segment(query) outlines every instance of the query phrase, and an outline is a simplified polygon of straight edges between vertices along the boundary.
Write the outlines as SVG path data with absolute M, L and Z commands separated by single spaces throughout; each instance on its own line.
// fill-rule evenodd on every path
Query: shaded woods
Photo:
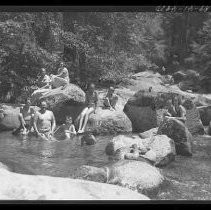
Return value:
M 38 12 L 28 13 L 0 12 L 0 97 L 2 102 L 9 102 L 13 103 L 20 102 L 33 91 L 33 86 L 36 86 L 36 79 L 40 72 L 41 67 L 45 67 L 48 73 L 56 73 L 60 60 L 64 60 L 70 73 L 70 82 L 77 84 L 84 89 L 88 82 L 94 82 L 100 86 L 107 84 L 118 84 L 127 82 L 128 76 L 140 71 L 151 70 L 160 72 L 162 67 L 165 66 L 167 74 L 171 74 L 179 70 L 185 70 L 192 69 L 198 72 L 203 76 L 210 76 L 211 37 L 211 17 L 209 13 L 160 13 L 114 12 L 110 13 L 96 12 Z

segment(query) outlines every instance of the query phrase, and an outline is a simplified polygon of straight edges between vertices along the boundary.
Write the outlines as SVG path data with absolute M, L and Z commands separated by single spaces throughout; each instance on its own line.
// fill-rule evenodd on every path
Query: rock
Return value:
M 6 104 L 1 104 L 1 110 L 0 127 L 0 131 L 8 130 L 12 130 L 18 128 L 20 125 L 20 123 L 18 119 L 18 116 L 20 112 L 20 107 L 22 106 Z
M 167 100 L 176 96 L 181 95 L 184 97 L 186 96 L 181 93 L 176 91 L 176 90 L 168 88 L 170 89 L 165 91 L 167 92 L 158 92 L 138 91 L 134 96 L 129 99 L 124 108 L 124 111 L 131 121 L 132 123 L 133 131 L 136 132 L 142 132 L 158 127 L 160 123 L 162 120 L 162 116 L 163 110 L 162 110 L 166 105 Z
M 107 147 L 106 145 L 105 151 L 107 155 L 114 155 L 117 150 L 121 148 L 126 148 L 130 147 L 134 144 L 137 144 L 138 148 L 141 148 L 146 150 L 147 151 L 145 146 L 143 144 L 142 140 L 137 136 L 133 137 L 129 137 L 124 135 L 118 135 L 108 142 Z
M 79 180 L 68 178 L 54 177 L 44 176 L 36 175 L 38 176 L 30 175 L 26 175 L 14 173 L 8 171 L 4 169 L 0 169 L 1 188 L 0 189 L 0 199 L 13 200 L 135 200 L 150 200 L 146 196 L 130 190 L 117 186 L 89 181 L 83 180 Z
M 125 157 L 125 154 L 130 153 L 131 147 L 132 145 L 136 144 L 139 149 L 139 151 L 147 156 L 143 156 L 152 163 L 159 167 L 168 165 L 170 163 L 175 160 L 175 154 L 176 156 L 175 148 L 175 144 L 173 140 L 169 138 L 165 135 L 157 135 L 150 138 L 142 139 L 137 136 L 133 138 L 122 135 L 118 135 L 120 136 L 115 137 L 109 142 L 108 143 L 105 149 L 107 155 L 113 155 L 116 160 L 128 159 L 141 160 L 140 158 L 136 157 L 133 154 L 133 157 L 128 158 L 128 156 Z M 146 154 L 150 149 L 154 152 L 148 152 L 150 153 Z M 156 159 L 155 161 L 155 157 L 156 155 Z
M 81 112 L 84 107 L 85 98 L 85 94 L 83 90 L 77 86 L 73 84 L 69 84 L 66 88 L 62 90 L 62 87 L 61 87 L 54 89 L 49 89 L 49 91 L 41 95 L 32 95 L 32 100 L 34 104 L 38 103 L 42 100 L 46 100 L 48 102 L 49 108 L 49 109 L 53 111 L 56 119 L 57 123 L 64 123 L 66 114 L 71 115 L 74 121 Z
M 151 129 L 141 133 L 139 133 L 139 137 L 143 138 L 143 139 L 152 137 L 153 136 L 157 134 L 157 132 L 158 128 L 153 128 Z
M 129 189 L 136 190 L 140 193 L 150 196 L 155 196 L 158 192 L 161 185 L 164 180 L 164 178 L 158 169 L 152 166 L 145 162 L 127 160 L 123 160 L 115 163 L 102 168 L 93 167 L 89 166 L 82 167 L 77 170 L 77 175 L 73 175 L 77 178 L 82 179 L 86 179 L 94 181 L 100 177 L 102 182 L 106 182 L 110 184 L 118 185 L 129 188 Z
M 148 146 L 150 148 L 149 152 L 145 154 L 145 158 L 146 158 L 154 162 L 155 166 L 160 167 L 161 167 L 165 166 L 169 164 L 173 161 L 175 160 L 176 152 L 175 148 L 175 144 L 173 140 L 165 135 L 157 135 L 153 137 L 153 139 Z
M 197 107 L 199 111 L 200 117 L 201 120 L 204 126 L 208 126 L 211 120 L 211 106 L 199 106 L 201 107 Z
M 204 135 L 205 133 L 205 131 L 202 123 L 200 117 L 199 111 L 196 107 L 191 100 L 186 100 L 183 104 L 186 110 L 186 119 L 185 124 L 188 129 L 192 135 Z
M 176 152 L 178 155 L 191 156 L 192 154 L 192 142 L 193 138 L 191 134 L 185 125 L 180 121 L 176 119 L 171 119 L 171 118 L 163 121 L 163 123 L 159 126 L 157 134 L 160 135 L 166 135 L 170 138 L 174 140 L 175 144 Z
M 81 145 L 85 144 L 88 145 L 92 145 L 96 144 L 97 141 L 94 135 L 90 134 L 85 134 L 81 139 Z
M 178 71 L 176 72 L 172 75 L 175 82 L 176 83 L 180 82 L 186 78 L 186 74 L 182 71 Z
M 103 109 L 99 107 L 96 111 L 96 113 L 91 114 L 87 124 L 86 131 L 90 132 L 97 135 L 98 134 L 109 134 L 124 133 L 131 132 L 132 130 L 132 126 L 130 121 L 126 115 L 121 111 L 112 111 L 105 109 Z M 77 120 L 77 128 L 78 126 L 78 118 Z

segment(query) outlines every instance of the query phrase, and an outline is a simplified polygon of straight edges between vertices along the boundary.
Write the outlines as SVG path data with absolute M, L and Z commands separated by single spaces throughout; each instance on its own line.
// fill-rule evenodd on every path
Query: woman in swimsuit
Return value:
M 86 106 L 81 113 L 80 116 L 79 126 L 78 133 L 83 133 L 87 124 L 88 120 L 89 117 L 91 113 L 95 112 L 96 108 L 97 108 L 98 96 L 96 91 L 95 90 L 95 85 L 92 83 L 91 83 L 88 90 L 86 94 L 86 103 L 85 101 Z

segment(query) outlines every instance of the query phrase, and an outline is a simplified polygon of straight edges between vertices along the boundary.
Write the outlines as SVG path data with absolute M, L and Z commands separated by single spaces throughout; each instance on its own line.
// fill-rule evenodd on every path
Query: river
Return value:
M 105 148 L 107 144 L 108 140 L 112 138 L 112 136 L 101 136 L 97 137 L 98 141 L 97 144 L 90 146 L 80 146 L 80 139 L 76 137 L 70 141 L 51 142 L 43 141 L 39 141 L 35 138 L 25 139 L 26 140 L 14 136 L 9 132 L 4 132 L 0 134 L 0 162 L 1 162 L 9 166 L 14 172 L 28 174 L 46 175 L 51 176 L 70 177 L 70 174 L 77 168 L 82 165 L 90 165 L 99 167 L 109 163 L 111 161 L 105 153 Z M 192 157 L 187 157 L 177 156 L 175 161 L 161 170 L 168 180 L 159 193 L 154 199 L 163 200 L 176 200 L 180 199 L 191 200 L 211 200 L 211 138 L 201 138 L 195 138 L 193 144 L 193 149 L 194 153 Z

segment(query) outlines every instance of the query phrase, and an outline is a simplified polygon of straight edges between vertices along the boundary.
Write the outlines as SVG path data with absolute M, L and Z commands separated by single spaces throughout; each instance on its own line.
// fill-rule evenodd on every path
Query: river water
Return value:
M 105 153 L 105 149 L 108 141 L 113 136 L 101 136 L 97 137 L 98 141 L 97 144 L 90 146 L 81 146 L 80 138 L 76 137 L 70 141 L 49 142 L 45 141 L 39 141 L 34 138 L 24 140 L 20 137 L 16 137 L 11 134 L 11 132 L 0 133 L 0 162 L 1 162 L 9 166 L 13 171 L 18 173 L 44 175 L 66 177 L 70 177 L 70 174 L 78 167 L 82 165 L 90 165 L 100 167 L 111 162 Z M 193 146 L 194 154 L 192 157 L 186 158 L 188 157 L 177 156 L 175 161 L 161 170 L 167 179 L 159 194 L 153 199 L 164 200 L 175 200 L 179 199 L 196 200 L 211 200 L 211 138 L 201 138 L 195 138 Z

